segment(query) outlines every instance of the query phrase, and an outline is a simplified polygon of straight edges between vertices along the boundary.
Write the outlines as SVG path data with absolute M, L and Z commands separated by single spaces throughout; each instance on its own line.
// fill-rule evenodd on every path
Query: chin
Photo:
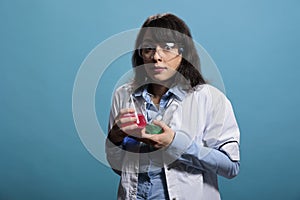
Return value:
M 159 75 L 155 75 L 151 77 L 152 81 L 155 83 L 165 83 L 171 80 L 171 78 L 167 77 L 163 77 Z

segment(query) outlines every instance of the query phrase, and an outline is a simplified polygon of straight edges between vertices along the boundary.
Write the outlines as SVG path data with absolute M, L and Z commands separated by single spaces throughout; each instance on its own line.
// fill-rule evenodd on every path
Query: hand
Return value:
M 142 132 L 141 139 L 138 139 L 148 144 L 150 144 L 156 148 L 161 148 L 169 146 L 173 140 L 175 135 L 174 131 L 163 122 L 161 121 L 154 120 L 153 123 L 154 124 L 159 126 L 163 129 L 163 133 L 159 134 L 147 134 L 143 129 Z
M 134 109 L 130 108 L 125 108 L 127 109 L 121 109 L 118 115 L 115 119 L 115 122 L 112 128 L 109 133 L 109 138 L 112 142 L 117 143 L 122 142 L 124 138 L 125 137 L 129 135 L 137 138 L 140 138 L 142 134 L 141 131 L 144 129 L 139 127 L 138 126 L 136 123 L 137 119 L 134 114 Z

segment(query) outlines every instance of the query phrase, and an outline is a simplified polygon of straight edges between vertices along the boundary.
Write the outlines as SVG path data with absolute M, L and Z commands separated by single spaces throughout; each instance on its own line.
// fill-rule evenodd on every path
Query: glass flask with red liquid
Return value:
M 135 125 L 136 123 L 138 126 L 138 128 L 145 128 L 147 124 L 147 121 L 145 115 L 146 115 L 146 111 L 143 105 L 139 102 L 131 95 L 130 96 L 129 105 L 126 106 L 126 107 L 135 109 L 134 110 L 134 112 L 130 113 L 128 113 L 122 116 L 123 117 L 136 117 Z M 133 124 L 130 122 L 128 123 L 123 124 L 123 127 L 126 126 Z
M 151 134 L 159 134 L 163 132 L 162 128 L 152 123 L 152 118 L 148 123 L 147 118 L 146 110 L 145 106 L 145 102 L 140 102 L 134 98 L 132 94 L 130 96 L 130 104 L 126 106 L 134 109 L 134 112 L 123 115 L 123 117 L 136 117 L 137 120 L 135 122 L 138 126 L 138 128 L 142 128 L 140 129 L 146 128 L 146 133 Z M 123 125 L 126 126 L 133 124 L 131 123 L 127 123 Z M 161 120 L 156 117 L 154 118 L 157 120 Z
M 136 125 L 137 124 L 139 128 L 143 128 L 146 127 L 147 123 L 147 122 L 144 115 L 140 113 L 138 113 L 137 116 L 138 116 L 138 120 L 136 121 Z
M 134 100 L 133 95 L 130 95 L 131 102 L 134 109 L 134 116 L 136 117 L 136 121 L 135 123 L 139 126 L 137 127 L 142 128 L 146 127 L 147 123 L 145 116 L 146 115 L 146 111 L 144 106 L 142 105 L 144 104 L 138 103 L 140 102 Z

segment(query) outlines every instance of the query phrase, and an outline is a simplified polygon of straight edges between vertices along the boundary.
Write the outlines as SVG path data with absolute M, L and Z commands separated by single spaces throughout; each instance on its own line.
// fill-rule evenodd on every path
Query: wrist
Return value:
M 109 140 L 116 145 L 120 145 L 123 141 L 123 139 L 127 136 L 126 133 L 125 133 L 119 128 L 117 124 L 115 124 L 109 132 L 108 137 Z

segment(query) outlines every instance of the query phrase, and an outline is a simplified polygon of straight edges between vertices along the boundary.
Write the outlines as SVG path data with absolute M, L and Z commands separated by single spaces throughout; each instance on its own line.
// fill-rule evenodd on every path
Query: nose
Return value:
M 157 61 L 161 62 L 162 60 L 162 58 L 160 54 L 159 55 L 160 48 L 157 44 L 156 49 L 154 53 L 153 58 L 156 62 Z

